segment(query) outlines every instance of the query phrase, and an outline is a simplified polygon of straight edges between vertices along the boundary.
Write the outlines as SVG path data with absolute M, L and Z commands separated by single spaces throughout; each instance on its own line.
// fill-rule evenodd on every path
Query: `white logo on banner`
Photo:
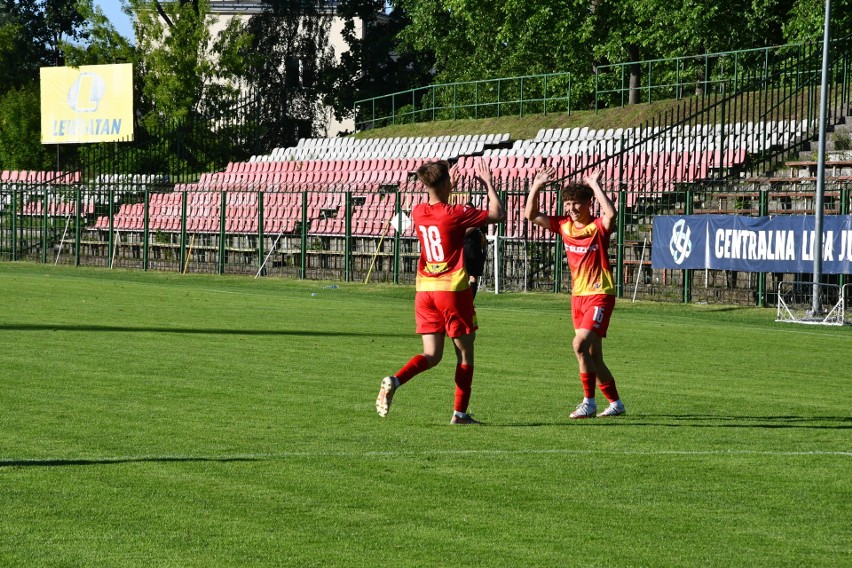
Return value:
M 675 223 L 672 230 L 672 234 L 669 245 L 671 255 L 675 263 L 679 265 L 690 256 L 692 248 L 692 244 L 690 239 L 691 233 L 690 229 L 687 225 L 685 219 L 681 219 Z
M 86 72 L 81 72 L 76 81 L 74 82 L 69 90 L 67 98 L 69 107 L 76 112 L 96 112 L 106 92 L 106 83 L 100 76 L 94 73 Z

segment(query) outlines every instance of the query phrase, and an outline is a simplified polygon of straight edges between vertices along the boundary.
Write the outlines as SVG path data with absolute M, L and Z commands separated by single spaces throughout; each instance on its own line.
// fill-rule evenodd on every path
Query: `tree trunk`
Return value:
M 634 44 L 627 45 L 629 68 L 629 97 L 628 104 L 637 104 L 641 102 L 641 78 L 642 72 L 641 65 L 638 63 L 640 59 L 640 52 L 638 46 Z

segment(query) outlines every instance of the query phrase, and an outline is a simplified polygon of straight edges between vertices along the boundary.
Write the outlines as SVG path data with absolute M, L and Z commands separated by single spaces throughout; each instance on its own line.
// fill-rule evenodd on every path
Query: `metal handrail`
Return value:
M 421 122 L 445 119 L 497 117 L 510 115 L 543 114 L 556 111 L 570 113 L 572 78 L 571 73 L 552 73 L 431 85 L 355 101 L 356 130 L 413 122 Z
M 578 86 L 580 78 L 566 72 L 436 84 L 355 101 L 356 131 L 404 123 L 464 118 L 479 118 L 554 112 L 569 112 L 582 100 L 588 100 L 595 110 L 609 106 L 625 106 L 631 89 L 626 80 L 630 66 L 637 65 L 645 69 L 641 76 L 643 84 L 636 87 L 644 94 L 643 102 L 687 96 L 687 88 L 700 89 L 704 95 L 723 94 L 725 89 L 737 89 L 740 77 L 762 72 L 770 74 L 771 60 L 801 49 L 807 42 L 757 48 L 602 65 L 596 66 L 588 91 Z M 548 84 L 567 82 L 566 91 L 548 95 Z M 531 92 L 531 85 L 539 81 L 540 93 Z

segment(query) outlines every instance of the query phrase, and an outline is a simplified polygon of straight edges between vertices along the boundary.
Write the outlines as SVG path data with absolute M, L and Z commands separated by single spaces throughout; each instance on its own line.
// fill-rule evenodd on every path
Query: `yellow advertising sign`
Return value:
M 131 64 L 115 64 L 94 66 L 41 68 L 41 143 L 46 144 L 87 143 L 115 141 L 132 141 L 134 136 L 133 123 L 133 77 Z

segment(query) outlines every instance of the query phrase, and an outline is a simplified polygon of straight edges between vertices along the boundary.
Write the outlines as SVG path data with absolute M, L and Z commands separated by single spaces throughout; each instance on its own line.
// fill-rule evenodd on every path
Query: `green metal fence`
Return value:
M 319 184 L 286 192 L 268 187 L 213 191 L 199 183 L 199 172 L 222 171 L 229 160 L 244 161 L 255 152 L 258 128 L 249 105 L 244 113 L 234 112 L 231 126 L 201 116 L 193 127 L 166 127 L 137 144 L 92 146 L 80 176 L 59 175 L 34 181 L 0 179 L 0 260 L 222 274 L 249 274 L 353 281 L 414 282 L 419 243 L 410 229 L 398 232 L 387 223 L 424 198 L 415 182 L 380 188 Z M 771 124 L 789 120 L 805 126 L 807 138 L 815 136 L 816 101 L 819 90 L 819 45 L 811 44 L 791 52 L 786 59 L 766 59 L 766 65 L 717 84 L 718 95 L 684 98 L 677 107 L 644 124 L 634 135 L 617 141 L 615 154 L 589 153 L 558 175 L 579 177 L 592 168 L 607 168 L 606 188 L 619 203 L 618 232 L 611 252 L 620 296 L 673 301 L 718 301 L 769 305 L 778 280 L 790 275 L 753 274 L 718 271 L 661 271 L 650 268 L 651 229 L 654 215 L 704 212 L 748 215 L 812 213 L 813 183 L 803 179 L 782 187 L 760 178 L 800 151 L 801 138 L 771 137 L 769 129 L 755 129 L 759 148 L 735 167 L 716 167 L 693 180 L 661 188 L 650 169 L 627 178 L 622 170 L 630 153 L 669 154 L 671 167 L 678 167 L 701 151 L 729 152 L 729 139 L 748 124 Z M 559 241 L 523 220 L 522 212 L 529 179 L 517 178 L 498 185 L 511 218 L 492 230 L 485 289 L 567 291 L 571 282 Z M 850 112 L 849 43 L 837 42 L 830 70 L 829 114 L 834 121 Z M 826 195 L 827 213 L 850 214 L 850 181 L 832 180 Z M 469 179 L 460 186 L 458 198 L 483 204 L 482 190 Z M 681 138 L 677 152 L 659 145 L 690 128 L 691 137 Z M 554 189 L 547 189 L 544 196 L 552 212 L 559 212 Z M 712 127 L 710 133 L 695 134 L 697 126 Z
M 433 85 L 373 98 L 356 101 L 355 105 L 357 130 L 400 124 L 440 120 L 499 117 L 504 116 L 523 116 L 529 114 L 570 113 L 572 82 L 570 73 L 555 73 Z
M 791 84 L 795 86 L 808 80 L 817 68 L 789 66 L 781 76 L 777 72 L 778 65 L 785 61 L 805 61 L 805 55 L 813 50 L 814 43 L 797 43 L 777 46 L 597 66 L 589 86 L 584 88 L 581 78 L 568 73 L 511 77 L 480 81 L 437 84 L 363 100 L 355 101 L 356 130 L 383 127 L 389 125 L 463 118 L 480 118 L 558 112 L 569 113 L 589 101 L 595 110 L 628 105 L 632 91 L 636 102 L 648 103 L 666 99 L 679 99 L 692 96 L 722 96 L 741 89 L 744 82 L 759 78 L 765 85 Z M 833 54 L 841 53 L 849 39 L 832 41 Z M 630 84 L 631 71 L 635 74 L 635 85 Z
M 259 191 L 204 192 L 182 190 L 155 180 L 134 183 L 79 183 L 68 186 L 5 184 L 0 187 L 0 260 L 192 273 L 256 275 L 328 280 L 413 284 L 420 247 L 411 227 L 396 231 L 390 222 L 422 200 L 423 192 L 412 187 L 386 194 L 382 217 L 366 232 L 357 220 L 365 217 L 367 191 L 329 189 L 281 194 Z M 718 213 L 745 215 L 802 214 L 812 210 L 813 187 L 805 184 L 768 190 L 748 181 L 729 181 L 671 192 L 658 192 L 649 186 L 631 196 L 613 183 L 605 187 L 620 203 L 616 238 L 610 251 L 620 297 L 680 302 L 684 300 L 766 305 L 773 303 L 778 281 L 790 275 L 735 273 L 727 271 L 652 270 L 651 251 L 653 216 L 663 214 Z M 528 179 L 499 187 L 510 217 L 506 224 L 492 226 L 489 238 L 489 256 L 484 277 L 485 290 L 566 292 L 570 289 L 570 276 L 559 239 L 522 219 Z M 826 195 L 827 214 L 849 214 L 852 182 L 829 182 Z M 294 204 L 287 223 L 273 229 L 268 224 L 269 203 L 286 196 Z M 250 203 L 256 204 L 254 219 L 238 225 L 218 203 Z M 193 204 L 204 197 L 212 204 L 208 224 L 200 227 L 191 216 Z M 455 200 L 484 204 L 485 197 L 478 186 L 462 187 Z M 549 189 L 541 198 L 559 212 L 555 192 Z M 174 223 L 164 228 L 161 217 L 167 206 Z M 338 203 L 336 208 L 311 207 L 312 203 Z M 128 207 L 137 207 L 132 220 L 125 218 Z
M 623 107 L 629 103 L 631 90 L 635 92 L 635 102 L 649 103 L 667 99 L 679 99 L 689 96 L 722 96 L 740 89 L 742 81 L 755 76 L 774 84 L 781 82 L 798 82 L 800 73 L 809 73 L 808 69 L 790 69 L 782 76 L 775 75 L 773 69 L 781 61 L 800 58 L 803 52 L 811 49 L 808 43 L 797 43 L 784 45 L 717 53 L 597 66 L 595 70 L 595 110 L 610 107 Z M 630 85 L 631 71 L 635 71 L 638 82 L 635 86 Z

